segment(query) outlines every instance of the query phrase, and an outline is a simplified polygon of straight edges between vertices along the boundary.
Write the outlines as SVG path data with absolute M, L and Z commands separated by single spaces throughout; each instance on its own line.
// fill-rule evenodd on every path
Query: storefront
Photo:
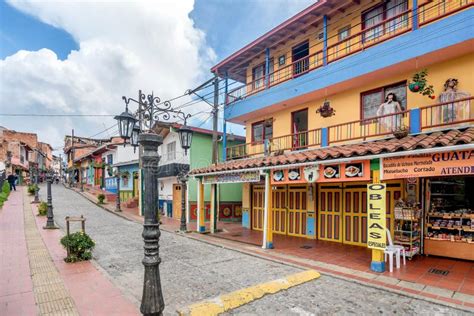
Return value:
M 454 150 L 449 152 L 423 154 L 384 159 L 383 163 L 382 172 L 385 179 L 403 178 L 414 186 L 415 193 L 410 204 L 417 205 L 420 212 L 414 217 L 414 222 L 417 223 L 413 229 L 405 224 L 405 230 L 413 236 L 404 236 L 405 241 L 410 245 L 419 246 L 422 253 L 426 255 L 433 255 L 461 259 L 474 260 L 474 150 Z
M 262 233 L 262 247 L 273 247 L 272 235 L 298 237 L 363 247 L 368 247 L 369 221 L 368 185 L 374 183 L 384 183 L 383 210 L 385 214 L 380 230 L 385 245 L 386 228 L 390 233 L 393 243 L 404 246 L 410 258 L 422 254 L 474 260 L 474 225 L 474 160 L 471 129 L 446 131 L 423 135 L 407 136 L 403 142 L 393 139 L 331 147 L 330 149 L 317 149 L 280 155 L 227 162 L 193 171 L 204 185 L 210 177 L 238 177 L 237 181 L 244 182 L 242 212 L 242 226 Z

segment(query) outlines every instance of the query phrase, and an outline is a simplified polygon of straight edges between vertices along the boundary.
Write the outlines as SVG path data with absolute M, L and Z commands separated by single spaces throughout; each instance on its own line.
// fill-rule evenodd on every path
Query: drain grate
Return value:
M 304 245 L 299 248 L 306 249 L 310 249 L 313 247 L 308 245 Z
M 241 234 L 234 234 L 230 236 L 234 237 L 239 237 L 243 235 Z
M 439 269 L 431 268 L 428 272 L 433 274 L 446 276 L 447 274 L 448 276 L 449 272 L 448 270 L 443 270 Z

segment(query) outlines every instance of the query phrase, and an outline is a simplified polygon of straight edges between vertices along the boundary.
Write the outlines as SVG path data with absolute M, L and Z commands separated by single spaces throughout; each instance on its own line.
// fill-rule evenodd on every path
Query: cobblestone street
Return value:
M 300 269 L 207 244 L 172 233 L 162 232 L 160 243 L 160 253 L 162 261 L 160 268 L 166 306 L 165 313 L 169 315 L 176 314 L 176 310 L 201 300 L 211 298 L 243 288 L 269 281 L 300 271 Z M 337 314 L 353 313 L 358 314 L 429 314 L 464 315 L 459 310 L 369 287 L 324 275 L 321 278 L 276 294 L 270 295 L 234 310 L 228 314 L 288 315 Z M 78 216 L 83 215 L 87 218 L 86 231 L 97 243 L 94 253 L 94 258 L 99 266 L 106 271 L 112 281 L 134 300 L 138 306 L 142 294 L 143 268 L 141 262 L 143 255 L 142 226 L 107 212 L 74 192 L 59 185 L 53 185 L 53 203 L 56 222 L 64 231 L 65 225 L 64 216 Z M 45 200 L 46 189 L 41 186 L 41 200 Z

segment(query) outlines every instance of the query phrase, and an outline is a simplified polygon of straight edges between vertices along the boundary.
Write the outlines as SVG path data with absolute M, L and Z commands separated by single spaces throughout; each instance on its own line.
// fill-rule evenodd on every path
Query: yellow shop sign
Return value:
M 367 241 L 368 248 L 384 250 L 386 247 L 386 184 L 374 183 L 372 184 L 368 184 L 367 188 L 368 192 L 367 191 L 368 229 L 368 243 Z

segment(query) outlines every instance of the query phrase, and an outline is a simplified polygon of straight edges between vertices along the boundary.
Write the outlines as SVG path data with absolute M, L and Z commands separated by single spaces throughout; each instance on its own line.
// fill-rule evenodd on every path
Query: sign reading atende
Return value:
M 368 240 L 367 242 L 368 248 L 384 250 L 386 247 L 386 185 L 384 184 L 377 183 L 368 185 L 367 199 L 368 221 Z
M 448 176 L 457 176 L 474 175 L 474 150 L 462 150 L 456 151 L 405 156 L 401 157 L 385 158 L 382 159 L 382 173 L 381 178 L 385 180 L 406 178 L 421 177 Z

